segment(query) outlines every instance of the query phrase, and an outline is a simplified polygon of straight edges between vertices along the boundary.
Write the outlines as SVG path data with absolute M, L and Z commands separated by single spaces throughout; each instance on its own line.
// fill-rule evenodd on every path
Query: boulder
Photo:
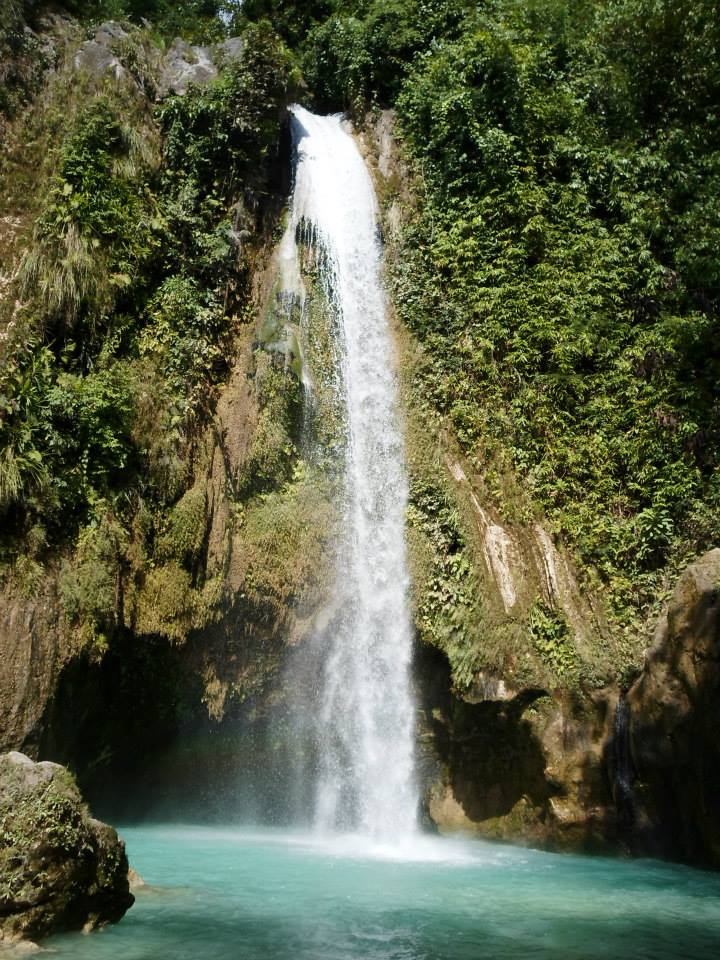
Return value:
M 185 41 L 178 38 L 174 42 L 163 59 L 160 69 L 160 91 L 164 96 L 171 93 L 182 94 L 186 93 L 190 86 L 204 86 L 217 76 L 218 71 L 213 61 L 213 52 L 211 48 L 189 44 Z
M 202 88 L 218 76 L 220 66 L 242 58 L 244 47 L 243 38 L 235 37 L 226 40 L 219 44 L 204 46 L 192 45 L 181 39 L 176 39 L 160 63 L 158 88 L 161 96 L 172 94 L 185 94 L 191 86 Z
M 93 39 L 84 42 L 76 54 L 74 60 L 75 69 L 85 71 L 98 80 L 107 74 L 111 74 L 117 81 L 126 75 L 126 71 L 113 50 L 114 45 L 128 36 L 125 30 L 118 24 L 111 20 L 100 25 Z
M 92 928 L 120 920 L 135 899 L 129 890 L 127 858 L 124 845 L 112 827 L 91 818 L 72 776 L 64 767 L 47 761 L 37 763 L 20 753 L 0 754 L 0 941 L 35 940 L 57 931 Z
M 243 57 L 244 41 L 239 37 L 233 37 L 216 44 L 205 46 L 193 45 L 179 38 L 174 41 L 165 54 L 155 49 L 145 49 L 144 55 L 156 86 L 155 94 L 161 98 L 174 94 L 184 94 L 192 87 L 204 87 L 218 76 L 220 67 Z M 93 38 L 84 42 L 74 56 L 74 69 L 83 71 L 99 81 L 110 75 L 117 81 L 124 80 L 134 83 L 132 72 L 123 62 L 123 42 L 133 45 L 133 35 L 129 34 L 121 25 L 113 21 L 106 21 L 99 26 Z

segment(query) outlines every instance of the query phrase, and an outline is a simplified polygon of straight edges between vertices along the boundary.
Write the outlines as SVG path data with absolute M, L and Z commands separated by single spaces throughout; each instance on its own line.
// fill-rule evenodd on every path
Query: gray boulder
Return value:
M 109 73 L 118 81 L 127 74 L 125 69 L 113 50 L 113 45 L 128 36 L 125 30 L 118 24 L 111 20 L 100 25 L 93 39 L 83 43 L 74 58 L 75 69 L 84 71 L 98 79 Z
M 239 36 L 208 46 L 192 45 L 178 37 L 165 53 L 146 45 L 141 50 L 142 57 L 152 79 L 153 94 L 161 98 L 173 94 L 185 94 L 191 86 L 203 87 L 217 77 L 221 67 L 242 57 L 245 43 Z M 124 80 L 136 83 L 132 70 L 123 64 L 123 40 L 132 45 L 133 38 L 121 25 L 113 21 L 106 21 L 99 26 L 93 38 L 84 42 L 78 50 L 74 58 L 74 69 L 87 73 L 98 81 L 109 75 L 117 81 Z
M 212 48 L 190 44 L 178 38 L 174 42 L 163 59 L 160 67 L 159 88 L 162 95 L 170 93 L 184 94 L 191 85 L 204 86 L 217 76 L 218 71 L 213 60 Z
M 135 900 L 129 890 L 127 858 L 124 845 L 113 828 L 91 818 L 71 775 L 63 766 L 48 762 L 37 763 L 20 753 L 0 754 L 0 943 L 24 939 L 35 940 L 60 930 L 88 929 L 119 921 Z
M 203 87 L 217 77 L 220 66 L 242 57 L 244 46 L 243 38 L 235 37 L 226 40 L 219 44 L 208 46 L 191 45 L 177 38 L 161 61 L 159 72 L 159 92 L 162 97 L 172 93 L 183 94 L 192 86 Z

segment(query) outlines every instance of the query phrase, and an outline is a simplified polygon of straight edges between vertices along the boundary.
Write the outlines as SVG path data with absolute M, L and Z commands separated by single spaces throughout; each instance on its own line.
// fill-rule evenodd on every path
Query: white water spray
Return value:
M 395 841 L 410 837 L 416 829 L 418 799 L 414 773 L 414 705 L 410 687 L 411 634 L 404 525 L 407 494 L 403 444 L 397 408 L 397 385 L 393 369 L 393 349 L 380 273 L 380 248 L 377 231 L 377 206 L 371 179 L 357 147 L 339 116 L 319 117 L 297 106 L 293 111 L 293 134 L 297 158 L 290 221 L 280 249 L 284 288 L 304 300 L 297 236 L 311 234 L 319 255 L 321 284 L 336 322 L 337 381 L 345 416 L 343 527 L 329 606 L 336 611 L 324 636 L 317 720 L 319 767 L 317 773 L 315 823 L 320 830 L 348 830 Z

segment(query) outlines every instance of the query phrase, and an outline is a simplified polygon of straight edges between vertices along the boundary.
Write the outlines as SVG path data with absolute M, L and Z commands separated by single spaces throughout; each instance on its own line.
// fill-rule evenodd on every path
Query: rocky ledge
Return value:
M 504 680 L 479 684 L 472 700 L 454 696 L 450 680 L 438 681 L 443 667 L 436 654 L 427 655 L 425 721 L 422 758 L 428 772 L 427 817 L 441 831 L 460 830 L 485 837 L 520 841 L 552 849 L 595 851 L 623 850 L 633 854 L 655 856 L 720 869 L 720 549 L 713 549 L 690 564 L 680 576 L 665 611 L 659 620 L 640 676 L 626 693 L 614 686 L 570 694 L 536 689 L 515 689 Z
M 0 754 L 0 943 L 24 939 L 35 940 L 61 930 L 89 929 L 120 920 L 135 899 L 129 890 L 128 865 L 124 844 L 111 827 L 91 818 L 71 775 L 63 766 L 48 762 L 36 763 L 21 753 Z

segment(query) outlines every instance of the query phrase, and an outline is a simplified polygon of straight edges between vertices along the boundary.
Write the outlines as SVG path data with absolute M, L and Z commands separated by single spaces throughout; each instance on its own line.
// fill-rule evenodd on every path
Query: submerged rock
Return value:
M 119 920 L 134 902 L 128 883 L 128 864 L 124 845 L 112 827 L 91 818 L 71 775 L 64 767 L 48 761 L 37 763 L 20 753 L 13 752 L 0 756 L 0 943 L 25 938 L 34 940 L 60 930 L 89 929 Z

